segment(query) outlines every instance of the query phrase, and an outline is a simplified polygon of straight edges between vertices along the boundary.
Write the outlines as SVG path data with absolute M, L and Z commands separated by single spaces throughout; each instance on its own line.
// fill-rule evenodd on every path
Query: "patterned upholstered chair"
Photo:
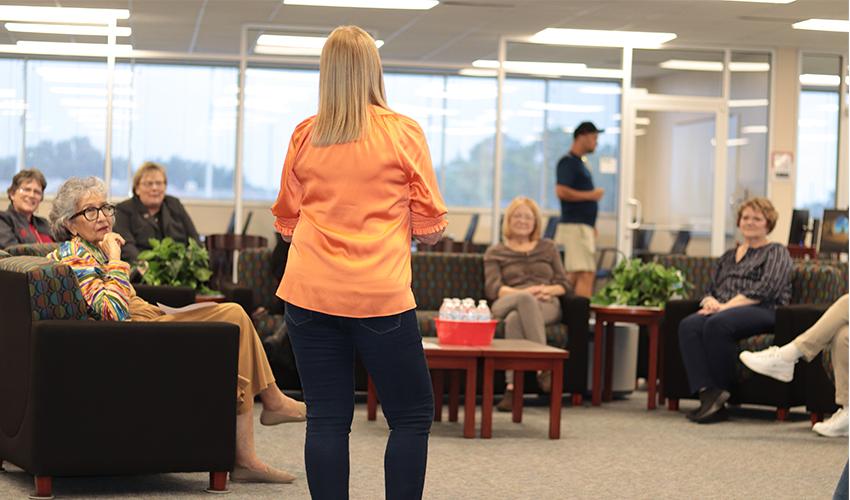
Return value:
M 0 289 L 4 290 L 0 310 L 4 324 L 0 334 L 0 466 L 5 459 L 35 476 L 37 496 L 50 496 L 53 476 L 122 475 L 168 472 L 210 472 L 211 489 L 225 489 L 227 471 L 232 469 L 235 449 L 235 406 L 238 327 L 223 323 L 159 323 L 92 321 L 72 270 L 40 256 L 0 257 Z
M 58 247 L 58 243 L 32 243 L 28 244 L 22 244 L 12 245 L 4 249 L 9 254 L 13 256 L 45 256 L 47 255 Z
M 761 350 L 773 345 L 781 346 L 789 342 L 802 331 L 798 327 L 806 322 L 800 315 L 800 309 L 822 311 L 843 293 L 846 286 L 842 281 L 840 272 L 836 267 L 803 261 L 795 261 L 792 277 L 792 292 L 791 305 L 777 308 L 776 330 L 740 340 L 737 350 Z M 680 269 L 695 285 L 688 299 L 670 301 L 667 305 L 662 325 L 663 397 L 669 398 L 668 409 L 678 410 L 678 400 L 684 398 L 692 398 L 679 348 L 678 335 L 678 326 L 682 319 L 698 310 L 699 298 L 703 296 L 711 275 L 715 259 L 706 257 L 660 256 L 657 261 Z M 786 384 L 767 377 L 755 374 L 738 363 L 737 370 L 737 382 L 732 391 L 731 402 L 738 404 L 751 404 L 771 406 L 777 408 L 777 418 L 785 420 L 789 407 L 806 404 L 805 363 L 798 363 L 793 381 Z

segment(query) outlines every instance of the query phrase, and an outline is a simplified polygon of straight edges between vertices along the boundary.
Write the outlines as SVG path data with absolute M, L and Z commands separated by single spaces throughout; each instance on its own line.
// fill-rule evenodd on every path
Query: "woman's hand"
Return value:
M 108 232 L 98 244 L 99 247 L 110 261 L 115 260 L 120 260 L 121 256 L 121 249 L 125 242 L 124 238 L 120 234 L 113 232 Z
M 543 302 L 551 300 L 552 295 L 549 291 L 547 285 L 534 285 L 523 290 L 534 296 L 538 300 Z
M 701 309 L 698 312 L 698 314 L 703 315 L 710 315 L 718 312 L 724 309 L 724 305 L 719 302 L 718 300 L 713 297 L 708 297 L 703 300 Z

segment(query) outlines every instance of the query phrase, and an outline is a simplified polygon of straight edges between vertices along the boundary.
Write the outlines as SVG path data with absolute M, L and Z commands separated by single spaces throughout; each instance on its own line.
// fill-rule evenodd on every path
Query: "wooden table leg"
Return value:
M 443 370 L 432 370 L 432 381 L 434 396 L 434 421 L 437 422 L 441 421 L 442 415 L 442 410 L 444 387 L 444 374 Z
M 656 409 L 657 370 L 658 344 L 658 323 L 651 323 L 648 327 L 649 332 L 648 363 L 648 394 L 647 409 Z
M 494 360 L 490 358 L 485 358 L 483 372 L 482 407 L 481 438 L 491 438 L 492 432 L 493 393 L 494 373 Z
M 615 322 L 611 321 L 606 324 L 605 331 L 606 340 L 605 353 L 605 369 L 604 386 L 602 398 L 603 401 L 608 402 L 613 399 L 613 376 L 614 352 Z
M 475 438 L 475 414 L 476 408 L 475 399 L 475 395 L 477 380 L 477 359 L 471 359 L 466 366 L 465 408 L 464 411 L 464 430 L 463 434 L 465 438 Z
M 372 421 L 376 420 L 377 396 L 376 391 L 373 380 L 370 376 L 368 376 L 367 383 L 367 420 Z
M 561 412 L 563 385 L 563 360 L 553 360 L 552 377 L 552 382 L 550 398 L 550 414 L 549 439 L 560 439 L 560 430 Z
M 460 384 L 460 372 L 457 370 L 451 370 L 449 373 L 449 422 L 457 422 L 458 420 L 459 392 Z
M 513 375 L 513 384 L 514 386 L 512 404 L 512 421 L 519 424 L 522 420 L 522 416 L 524 397 L 524 371 L 514 370 Z
M 592 406 L 600 406 L 602 399 L 602 387 L 601 383 L 602 357 L 603 327 L 603 322 L 599 314 L 597 314 L 595 323 L 594 342 L 592 394 Z

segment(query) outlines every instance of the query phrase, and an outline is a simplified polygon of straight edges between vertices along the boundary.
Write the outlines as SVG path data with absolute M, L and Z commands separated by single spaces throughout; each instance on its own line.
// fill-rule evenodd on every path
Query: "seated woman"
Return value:
M 496 318 L 505 320 L 505 338 L 526 339 L 546 345 L 545 326 L 560 322 L 562 313 L 558 297 L 567 293 L 569 286 L 557 246 L 553 241 L 541 238 L 541 221 L 539 208 L 533 200 L 525 197 L 516 197 L 507 208 L 502 226 L 503 242 L 489 247 L 484 255 L 485 293 L 492 303 L 492 315 Z M 506 390 L 504 398 L 497 405 L 498 411 L 512 411 L 513 371 L 506 371 Z M 551 372 L 538 372 L 538 382 L 544 393 L 551 389 Z
M 791 342 L 781 347 L 774 346 L 759 352 L 742 351 L 739 356 L 742 362 L 754 372 L 774 378 L 783 382 L 790 382 L 794 376 L 794 366 L 801 357 L 811 362 L 826 346 L 831 346 L 833 355 L 833 369 L 835 380 L 835 403 L 840 407 L 827 421 L 815 423 L 811 430 L 825 437 L 847 437 L 850 426 L 847 410 L 848 398 L 848 296 L 846 293 L 836 301 L 811 328 L 800 334 Z
M 6 212 L 0 212 L 0 249 L 16 244 L 35 243 L 49 243 L 54 241 L 51 234 L 48 220 L 35 215 L 42 200 L 46 184 L 45 176 L 38 170 L 33 168 L 20 171 L 13 177 L 12 182 L 7 190 L 7 194 L 11 202 Z
M 80 288 L 93 316 L 102 320 L 124 321 L 178 322 L 217 321 L 239 325 L 240 334 L 238 368 L 236 446 L 235 467 L 230 478 L 235 481 L 289 483 L 294 479 L 292 475 L 264 464 L 256 455 L 253 438 L 253 410 L 254 396 L 259 395 L 263 405 L 260 421 L 264 425 L 274 425 L 285 422 L 302 421 L 306 420 L 306 406 L 285 396 L 277 387 L 262 346 L 250 320 L 239 305 L 230 303 L 220 304 L 168 316 L 138 297 L 128 279 L 130 265 L 120 259 L 121 248 L 125 241 L 122 236 L 112 231 L 115 207 L 107 202 L 105 185 L 99 178 L 70 178 L 59 188 L 50 213 L 51 225 L 56 234 L 67 234 L 72 238 L 48 256 L 73 268 L 80 284 Z
M 116 207 L 118 214 L 115 226 L 115 232 L 121 235 L 126 243 L 122 248 L 121 257 L 124 262 L 134 263 L 139 253 L 143 250 L 150 249 L 149 238 L 162 239 L 169 236 L 177 242 L 187 243 L 190 238 L 200 242 L 198 233 L 189 215 L 179 199 L 165 194 L 167 179 L 165 168 L 161 165 L 153 162 L 145 162 L 135 173 L 133 179 L 133 197 L 120 203 Z
M 775 307 L 789 303 L 791 295 L 791 280 L 792 260 L 785 245 L 769 242 L 767 236 L 775 226 L 779 214 L 767 198 L 752 198 L 741 205 L 737 213 L 737 224 L 744 241 L 737 248 L 729 250 L 719 258 L 710 284 L 700 304 L 700 310 L 681 321 L 678 331 L 681 354 L 691 390 L 699 395 L 700 407 L 686 416 L 691 420 L 700 423 L 716 422 L 728 418 L 725 408 L 734 374 L 737 351 L 736 344 L 738 340 L 757 334 L 772 331 L 775 323 Z

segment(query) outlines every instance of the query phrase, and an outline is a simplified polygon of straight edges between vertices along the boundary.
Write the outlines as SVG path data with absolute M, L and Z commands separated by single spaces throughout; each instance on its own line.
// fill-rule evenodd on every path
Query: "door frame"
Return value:
M 628 88 L 624 90 L 621 114 L 621 169 L 619 181 L 619 192 L 617 226 L 617 249 L 630 258 L 632 254 L 632 231 L 639 216 L 639 205 L 635 203 L 635 187 L 636 119 L 638 111 L 714 113 L 715 120 L 715 152 L 712 194 L 711 233 L 710 252 L 712 256 L 720 256 L 725 248 L 726 184 L 727 170 L 728 105 L 725 97 L 703 97 L 651 94 Z

